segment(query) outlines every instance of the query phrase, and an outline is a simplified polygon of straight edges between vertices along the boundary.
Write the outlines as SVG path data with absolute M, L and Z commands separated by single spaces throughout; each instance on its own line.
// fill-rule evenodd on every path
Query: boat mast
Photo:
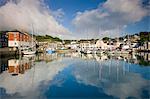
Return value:
M 32 39 L 31 43 L 32 45 L 32 49 L 33 47 L 33 38 L 34 28 L 32 23 L 32 35 L 31 33 Z

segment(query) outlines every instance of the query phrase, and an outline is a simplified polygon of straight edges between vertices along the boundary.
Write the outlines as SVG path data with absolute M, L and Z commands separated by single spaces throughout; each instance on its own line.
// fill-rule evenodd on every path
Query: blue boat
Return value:
M 46 49 L 46 51 L 48 54 L 52 54 L 55 53 L 55 50 L 51 48 L 47 48 L 49 49 Z

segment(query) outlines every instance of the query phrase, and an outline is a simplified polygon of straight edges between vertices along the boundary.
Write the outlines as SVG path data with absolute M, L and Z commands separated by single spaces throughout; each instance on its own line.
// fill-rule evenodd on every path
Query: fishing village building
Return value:
M 13 31 L 3 31 L 1 32 L 0 33 L 0 54 L 7 54 L 9 51 L 9 54 L 14 54 L 14 52 L 18 49 L 23 49 L 29 47 L 29 45 L 31 45 L 32 40 L 33 40 L 30 34 L 26 33 L 27 32 Z M 35 41 L 34 39 L 33 45 L 35 46 L 36 44 L 35 45 Z
M 22 47 L 28 47 L 31 41 L 32 41 L 31 36 L 27 33 L 23 33 L 18 31 L 15 31 L 11 32 L 7 32 L 8 36 L 8 47 L 19 47 L 17 48 Z

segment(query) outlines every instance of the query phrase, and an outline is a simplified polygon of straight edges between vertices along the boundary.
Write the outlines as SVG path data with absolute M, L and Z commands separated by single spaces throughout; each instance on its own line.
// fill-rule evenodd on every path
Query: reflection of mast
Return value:
M 111 71 L 112 59 L 110 57 L 109 68 L 109 77 L 111 73 Z
M 33 73 L 32 84 L 32 88 L 33 86 L 35 73 L 35 65 L 33 69 Z M 31 59 L 32 64 L 31 62 L 31 66 L 33 66 L 33 61 Z
M 128 63 L 127 67 L 128 69 L 128 73 L 130 70 L 129 63 L 129 59 L 127 59 L 127 63 Z
M 99 70 L 99 78 L 101 82 L 102 79 L 102 66 L 100 61 Z
M 119 65 L 119 61 L 117 59 L 117 82 L 119 79 L 118 80 L 119 71 L 119 67 L 118 69 Z
M 95 59 L 94 61 L 94 72 L 96 72 L 96 65 L 97 61 Z
M 33 38 L 34 28 L 32 23 L 32 43 L 31 41 L 32 45 L 32 49 L 33 47 Z
M 123 74 L 124 76 L 126 72 L 125 71 L 125 62 L 123 60 Z

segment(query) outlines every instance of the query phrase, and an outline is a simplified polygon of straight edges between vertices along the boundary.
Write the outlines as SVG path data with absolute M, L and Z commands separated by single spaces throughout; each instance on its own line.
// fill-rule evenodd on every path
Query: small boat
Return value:
M 92 54 L 92 51 L 90 50 L 88 50 L 84 53 L 88 54 Z
M 23 56 L 28 58 L 35 57 L 35 54 L 24 54 Z
M 23 51 L 23 54 L 26 55 L 35 54 L 37 52 L 35 51 Z
M 52 54 L 55 53 L 55 50 L 51 48 L 47 48 L 46 51 L 48 54 Z
M 36 52 L 36 51 L 28 49 L 21 52 L 25 55 L 29 55 L 37 53 Z

